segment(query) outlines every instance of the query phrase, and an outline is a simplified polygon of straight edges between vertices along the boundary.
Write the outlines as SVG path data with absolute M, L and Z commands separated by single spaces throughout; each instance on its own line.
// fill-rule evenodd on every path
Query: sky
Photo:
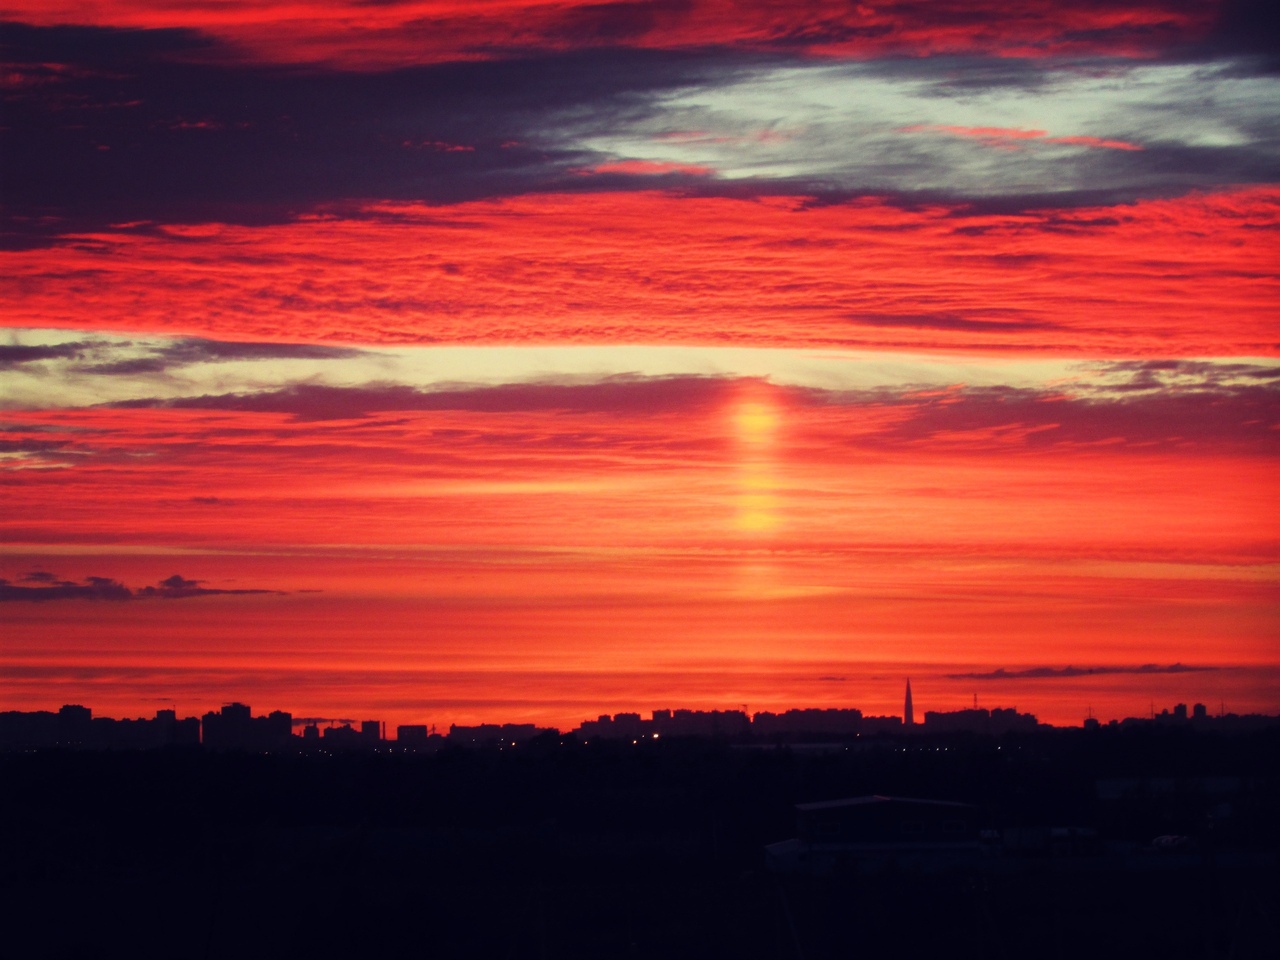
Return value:
M 563 728 L 621 710 L 858 707 L 867 715 L 900 715 L 908 677 L 917 711 L 1005 706 L 1064 725 L 1204 702 L 1212 712 L 1280 712 L 1280 15 L 1254 0 L 891 0 L 884 2 L 306 0 L 0 0 L 0 197 L 0 710 L 86 704 L 105 716 L 196 715 L 235 700 L 304 717 L 414 723 L 529 722 Z

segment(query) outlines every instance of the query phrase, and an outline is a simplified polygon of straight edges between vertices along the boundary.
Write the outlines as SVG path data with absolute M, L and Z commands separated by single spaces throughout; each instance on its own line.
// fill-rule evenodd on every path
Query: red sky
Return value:
M 1063 724 L 1197 701 L 1239 712 L 1280 712 L 1277 283 L 1280 171 L 1275 153 L 1273 41 L 1249 4 L 1184 4 L 796 5 L 769 15 L 739 4 L 421 4 L 73 4 L 6 7 L 6 173 L 0 345 L 0 709 L 34 709 L 81 701 L 110 716 L 202 712 L 234 698 L 299 715 L 432 723 L 526 720 L 568 728 L 599 713 L 660 708 L 852 706 L 892 714 L 910 675 L 919 710 L 1008 705 Z

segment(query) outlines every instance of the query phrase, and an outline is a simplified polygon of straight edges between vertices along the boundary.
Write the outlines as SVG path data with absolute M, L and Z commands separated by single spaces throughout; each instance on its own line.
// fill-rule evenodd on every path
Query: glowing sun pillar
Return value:
M 774 450 L 779 420 L 778 408 L 767 399 L 754 397 L 738 401 L 733 411 L 733 421 L 739 449 L 737 505 L 735 528 L 743 534 L 767 534 L 779 524 L 776 468 Z

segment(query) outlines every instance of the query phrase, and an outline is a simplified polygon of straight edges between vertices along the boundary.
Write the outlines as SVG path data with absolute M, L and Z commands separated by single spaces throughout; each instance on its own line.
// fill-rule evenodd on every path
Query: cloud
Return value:
M 1089 677 L 1118 674 L 1173 674 L 1214 671 L 1222 668 L 1214 666 L 1198 666 L 1175 663 L 1171 665 L 1146 664 L 1138 666 L 1109 666 L 1080 668 L 1069 666 L 1060 668 L 1044 667 L 1016 670 L 1001 668 L 988 672 L 946 674 L 947 679 L 960 680 L 982 680 L 987 681 Z
M 895 314 L 889 313 L 872 314 L 864 313 L 848 313 L 848 319 L 862 325 L 874 327 L 920 329 L 963 332 L 1007 333 L 1022 330 L 1052 330 L 1061 329 L 1061 325 L 1044 320 L 1033 320 L 1012 315 L 1005 319 L 977 319 L 956 314 L 923 311 Z
M 1280 454 L 1280 369 L 1242 364 L 1207 364 L 1160 361 L 1158 375 L 1145 364 L 1122 364 L 1087 370 L 1078 383 L 1054 387 L 970 386 L 918 389 L 906 383 L 900 387 L 846 390 L 772 385 L 763 380 L 730 376 L 683 375 L 646 377 L 628 374 L 586 381 L 467 385 L 428 389 L 402 384 L 369 384 L 353 387 L 298 383 L 264 391 L 166 398 L 138 398 L 104 405 L 118 409 L 218 410 L 283 414 L 298 422 L 362 419 L 385 413 L 452 411 L 495 414 L 527 412 L 602 413 L 638 418 L 675 411 L 688 414 L 724 408 L 746 389 L 765 390 L 791 410 L 873 410 L 881 414 L 838 442 L 877 447 L 929 446 L 935 448 L 1094 446 L 1194 450 L 1250 449 L 1266 454 Z
M 1084 446 L 1108 445 L 1145 449 L 1218 450 L 1229 447 L 1248 448 L 1273 455 L 1280 454 L 1280 385 L 1216 385 L 1209 383 L 1183 387 L 1153 386 L 1142 391 L 1114 393 L 1103 387 L 1085 387 L 1081 396 L 1062 391 L 1011 387 L 958 387 L 952 390 L 900 394 L 884 400 L 908 414 L 886 425 L 883 431 L 858 443 L 978 446 L 1016 446 L 1034 449 L 1061 445 Z M 853 402 L 866 403 L 865 395 Z
M 229 410 L 287 414 L 300 422 L 364 418 L 376 413 L 399 411 L 465 411 L 491 413 L 526 411 L 580 411 L 649 414 L 672 410 L 688 411 L 723 403 L 740 381 L 726 378 L 697 376 L 647 377 L 620 375 L 584 383 L 539 382 L 424 390 L 405 385 L 373 384 L 357 387 L 341 387 L 302 383 L 255 393 L 212 395 L 166 399 L 141 398 L 108 405 L 120 409 L 155 408 Z
M 56 83 L 32 87 L 10 98 L 5 108 L 11 143 L 6 147 L 7 243 L 14 248 L 39 242 L 52 235 L 126 223 L 143 232 L 149 224 L 215 221 L 257 224 L 288 221 L 324 205 L 373 198 L 446 203 L 544 190 L 563 181 L 572 189 L 600 189 L 570 171 L 610 159 L 576 145 L 564 132 L 584 119 L 649 111 L 651 95 L 740 70 L 721 58 L 659 52 L 589 52 L 522 60 L 415 67 L 387 73 L 334 73 L 181 62 L 143 47 L 123 64 L 113 47 L 117 31 L 10 25 L 6 29 L 10 58 L 19 63 L 79 63 Z M 422 149 L 423 144 L 465 145 L 467 150 Z
M 63 440 L 42 440 L 25 437 L 17 438 L 0 438 L 0 453 L 39 455 L 53 453 L 69 446 L 69 441 Z
M 1269 0 L 1225 0 L 1219 7 L 1219 15 L 1208 35 L 1196 45 L 1212 53 L 1249 54 L 1261 57 L 1267 69 L 1280 72 L 1280 10 Z
M 1134 151 L 1143 150 L 1142 146 L 1123 141 L 1089 136 L 1050 136 L 1047 130 L 1031 130 L 1019 128 L 987 127 L 973 127 L 942 125 L 914 125 L 898 128 L 902 133 L 937 133 L 969 138 L 1001 148 L 1015 148 L 1019 143 L 1068 145 Z
M 870 5 L 837 0 L 812 0 L 784 5 L 738 0 L 571 0 L 565 3 L 525 0 L 505 4 L 500 18 L 482 8 L 440 0 L 373 2 L 354 0 L 280 7 L 243 0 L 226 0 L 203 22 L 199 8 L 163 6 L 132 0 L 97 8 L 48 0 L 14 0 L 8 7 L 11 18 L 33 22 L 126 23 L 198 29 L 166 31 L 185 56 L 369 70 L 390 69 L 416 63 L 515 56 L 580 49 L 607 48 L 780 50 L 811 57 L 928 57 L 961 52 L 1006 56 L 1084 56 L 1105 53 L 1152 58 L 1203 39 L 1214 30 L 1219 3 L 1188 4 L 1179 0 L 1092 0 L 1069 4 L 1038 0 L 1012 5 L 991 0 L 887 0 Z M 1257 17 L 1229 25 L 1225 16 L 1216 43 L 1227 50 L 1250 37 Z M 122 29 L 121 45 L 141 42 Z
M 121 376 L 164 373 L 169 369 L 204 363 L 216 363 L 233 361 L 310 359 L 339 360 L 363 356 L 366 352 L 356 348 L 308 344 L 219 341 L 195 338 L 182 338 L 160 346 L 146 345 L 147 355 L 103 362 L 83 363 L 76 368 L 77 372 Z
M 714 172 L 710 167 L 671 162 L 640 160 L 619 160 L 598 164 L 593 167 L 579 171 L 584 174 L 598 175 L 603 174 L 620 174 L 637 177 L 668 176 L 674 174 L 681 174 L 697 176 L 704 176 Z
M 87 577 L 83 582 L 65 581 L 56 581 L 35 586 L 21 586 L 0 578 L 0 602 L 14 602 L 18 601 L 41 602 L 71 599 L 122 601 L 133 599 L 134 593 L 122 584 L 109 578 Z
M 31 571 L 21 577 L 21 582 L 28 583 L 36 583 L 51 584 L 59 582 L 59 578 L 54 574 L 47 571 Z
M 74 599 L 103 600 L 120 602 L 138 599 L 183 599 L 202 596 L 223 595 L 272 594 L 282 591 L 262 589 L 223 589 L 202 587 L 203 581 L 189 580 L 176 574 L 154 585 L 134 590 L 113 579 L 94 576 L 86 577 L 80 582 L 59 579 L 53 574 L 43 571 L 33 571 L 21 577 L 21 583 L 32 583 L 37 585 L 27 587 L 0 578 L 0 602 L 43 602 Z
M 197 596 L 263 594 L 281 592 L 264 589 L 222 589 L 208 588 L 201 586 L 204 581 L 190 580 L 175 574 L 152 586 L 143 587 L 136 592 L 135 596 L 139 598 L 183 599 Z
M 78 342 L 70 342 L 53 345 L 0 345 L 0 368 L 13 367 L 22 364 L 54 359 L 78 358 L 89 344 Z
M 122 230 L 6 256 L 0 283 L 8 323 L 25 326 L 173 334 L 197 330 L 220 341 L 298 341 L 300 331 L 351 344 L 508 344 L 661 343 L 900 349 L 1016 350 L 1078 356 L 1267 356 L 1275 350 L 1274 304 L 1280 295 L 1269 238 L 1280 228 L 1280 193 L 1273 187 L 1070 211 L 1056 206 L 1014 213 L 994 202 L 921 205 L 800 196 L 713 198 L 656 191 L 544 195 L 453 205 L 373 203 L 329 218 L 262 227 L 226 225 L 171 226 L 144 233 Z
M 769 196 L 780 192 L 961 200 L 1003 196 L 1008 203 L 1076 205 L 1275 180 L 1277 122 L 1264 108 L 1275 86 L 1236 60 L 1185 68 L 1163 61 L 1063 62 L 1024 57 L 1015 66 L 972 54 L 837 63 L 795 56 L 790 25 L 771 24 L 753 44 L 729 50 L 715 45 L 714 35 L 683 49 L 525 48 L 509 59 L 415 65 L 385 71 L 295 70 L 239 63 L 229 54 L 201 63 L 182 58 L 202 42 L 193 32 L 10 24 L 4 27 L 9 59 L 19 74 L 60 66 L 41 81 L 19 86 L 7 97 L 6 192 L 10 206 L 4 243 L 15 248 L 46 243 L 50 237 L 123 224 L 143 233 L 156 223 L 279 223 L 375 198 L 441 204 L 554 191 L 587 192 L 654 181 L 707 194 Z M 653 13 L 638 6 L 608 4 L 571 11 L 608 33 L 613 22 L 624 36 Z M 1033 139 L 1016 139 L 1047 114 L 1076 121 Z M 692 124 L 712 131 L 708 139 L 682 142 L 655 138 Z M 905 135 L 901 130 L 1002 131 L 981 137 Z M 1004 153 L 983 147 L 989 142 L 1040 144 L 1040 149 Z M 785 120 L 793 134 L 783 138 L 752 137 Z M 681 3 L 662 14 L 679 19 Z

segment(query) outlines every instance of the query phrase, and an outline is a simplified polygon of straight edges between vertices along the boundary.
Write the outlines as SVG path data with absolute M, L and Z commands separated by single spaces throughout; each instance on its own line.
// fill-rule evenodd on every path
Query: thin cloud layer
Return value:
M 804 419 L 803 410 L 859 409 L 889 415 L 854 434 L 857 445 L 927 445 L 932 449 L 982 446 L 1035 448 L 1102 444 L 1136 449 L 1249 450 L 1265 455 L 1280 454 L 1280 372 L 1276 368 L 1235 365 L 1234 371 L 1210 371 L 1208 376 L 1176 385 L 1145 384 L 1141 390 L 1086 382 L 1074 394 L 1067 389 L 959 386 L 940 390 L 890 389 L 844 392 L 795 387 L 777 388 L 760 382 L 702 376 L 658 377 L 617 376 L 586 384 L 531 383 L 452 389 L 420 389 L 402 384 L 342 387 L 300 384 L 254 393 L 118 401 L 110 405 L 122 409 L 215 410 L 283 414 L 300 423 L 362 419 L 381 413 L 459 411 L 482 414 L 609 414 L 631 419 L 677 413 L 695 418 L 724 407 L 745 392 L 760 390 Z
M 1036 679 L 1072 678 L 1131 674 L 1142 675 L 1177 674 L 1215 671 L 1222 668 L 1211 666 L 1200 666 L 1175 663 L 1170 665 L 1146 664 L 1138 666 L 1104 666 L 1080 668 L 1069 666 L 1060 668 L 1044 667 L 1015 670 L 1001 668 L 988 672 L 947 674 L 948 679 L 994 681 Z
M 99 600 L 120 602 L 139 599 L 185 599 L 202 596 L 267 594 L 280 592 L 266 589 L 228 589 L 204 587 L 201 581 L 185 579 L 176 573 L 155 585 L 132 589 L 112 578 L 89 576 L 80 581 L 63 580 L 45 571 L 33 571 L 22 578 L 22 583 L 13 583 L 0 578 L 0 602 L 26 602 L 39 603 L 67 600 Z
M 1280 295 L 1271 241 L 1280 225 L 1280 193 L 1262 189 L 1074 211 L 992 212 L 945 205 L 908 209 L 872 200 L 814 203 L 795 197 L 752 199 L 674 196 L 658 192 L 544 196 L 452 206 L 374 205 L 351 217 L 263 227 L 221 225 L 114 231 L 4 256 L 5 325 L 200 336 L 227 341 L 298 341 L 301 330 L 328 344 L 665 343 L 992 351 L 1101 357 L 1268 356 L 1277 351 L 1273 307 Z
M 698 49 L 714 46 L 774 50 L 829 57 L 925 56 L 949 53 L 1032 56 L 1106 53 L 1142 57 L 1188 48 L 1258 49 L 1269 25 L 1266 5 L 1250 1 L 1191 5 L 1165 0 L 1063 4 L 1042 0 L 992 4 L 898 0 L 867 6 L 823 0 L 808 0 L 781 8 L 746 2 L 720 3 L 690 0 L 555 3 L 544 0 L 523 0 L 502 4 L 502 13 L 448 0 L 310 5 L 237 2 L 220 4 L 216 18 L 181 4 L 144 0 L 109 4 L 19 1 L 10 8 L 12 18 L 35 24 L 76 24 L 189 31 L 204 42 L 187 53 L 209 59 L 237 58 L 260 62 L 325 64 L 350 69 L 383 69 L 415 63 L 517 56 L 535 52 L 598 48 Z

